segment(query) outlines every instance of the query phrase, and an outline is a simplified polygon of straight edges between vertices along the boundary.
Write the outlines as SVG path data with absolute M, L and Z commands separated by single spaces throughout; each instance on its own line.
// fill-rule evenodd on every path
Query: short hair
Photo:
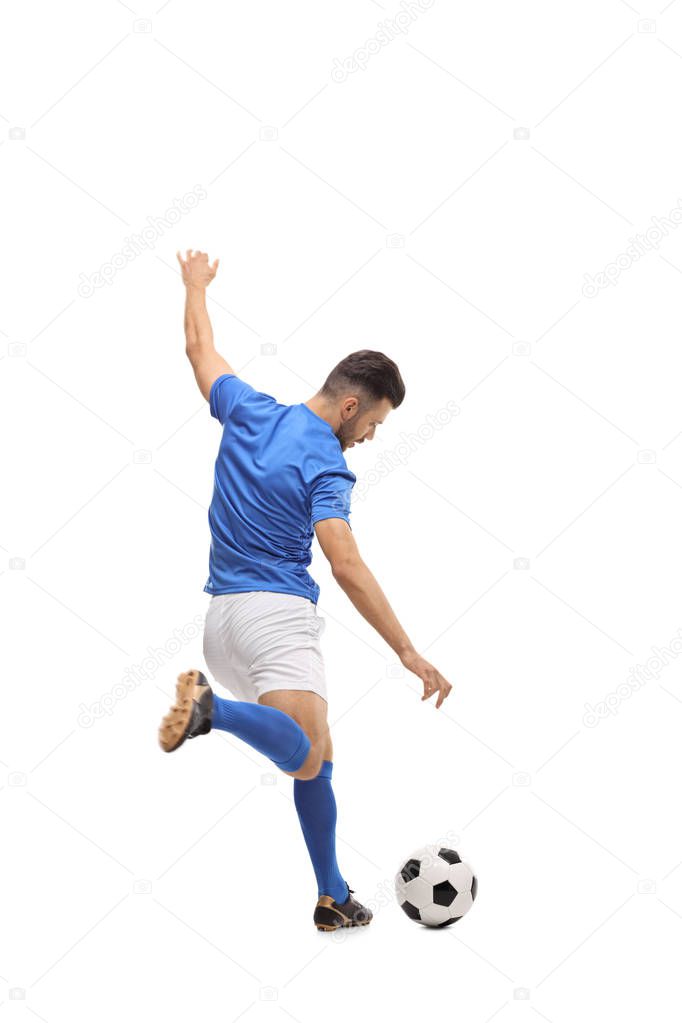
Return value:
M 340 397 L 342 393 L 357 389 L 366 403 L 372 403 L 387 398 L 395 410 L 402 402 L 405 395 L 405 386 L 397 364 L 383 353 L 365 349 L 350 354 L 334 367 L 323 384 L 321 392 L 328 400 Z

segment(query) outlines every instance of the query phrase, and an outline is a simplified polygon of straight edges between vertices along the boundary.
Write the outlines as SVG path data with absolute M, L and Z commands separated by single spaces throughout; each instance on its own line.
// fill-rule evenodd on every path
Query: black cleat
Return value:
M 325 931 L 333 931 L 342 927 L 352 927 L 366 925 L 371 921 L 373 915 L 371 910 L 363 906 L 356 900 L 351 897 L 354 890 L 349 888 L 349 895 L 346 901 L 342 903 L 336 903 L 329 894 L 320 896 L 314 911 L 314 922 L 318 930 Z
M 158 732 L 158 738 L 161 748 L 166 752 L 175 751 L 186 739 L 205 734 L 211 730 L 213 699 L 213 692 L 205 676 L 198 669 L 179 674 L 176 686 L 176 702 L 163 719 Z

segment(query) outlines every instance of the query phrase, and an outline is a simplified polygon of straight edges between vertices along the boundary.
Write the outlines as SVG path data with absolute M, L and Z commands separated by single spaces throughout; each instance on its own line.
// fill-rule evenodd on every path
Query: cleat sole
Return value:
M 176 685 L 176 699 L 174 704 L 163 718 L 158 731 L 158 739 L 161 749 L 166 752 L 171 752 L 179 748 L 187 738 L 187 734 L 192 717 L 195 687 L 200 680 L 206 681 L 204 675 L 196 669 L 179 674 Z

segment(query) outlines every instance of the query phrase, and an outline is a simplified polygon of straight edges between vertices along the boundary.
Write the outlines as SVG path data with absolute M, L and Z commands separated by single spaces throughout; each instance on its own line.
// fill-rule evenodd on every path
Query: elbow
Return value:
M 356 558 L 344 558 L 333 562 L 331 566 L 332 576 L 343 589 L 357 578 L 359 569 L 361 565 L 361 561 Z

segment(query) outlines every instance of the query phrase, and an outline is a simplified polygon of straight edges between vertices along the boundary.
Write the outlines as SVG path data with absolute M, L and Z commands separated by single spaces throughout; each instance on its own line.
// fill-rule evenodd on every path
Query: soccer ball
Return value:
M 470 909 L 477 894 L 477 879 L 470 866 L 462 862 L 458 853 L 454 850 L 433 845 L 427 845 L 414 852 L 404 863 L 395 878 L 395 890 L 399 904 L 410 919 L 434 927 L 448 926 L 458 920 Z

